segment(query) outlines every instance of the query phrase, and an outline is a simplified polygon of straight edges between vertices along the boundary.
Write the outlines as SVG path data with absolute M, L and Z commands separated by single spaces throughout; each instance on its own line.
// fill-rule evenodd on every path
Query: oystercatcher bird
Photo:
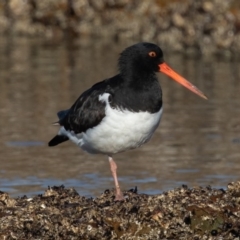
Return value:
M 169 76 L 196 94 L 203 98 L 207 99 L 205 95 L 193 85 L 170 68 L 164 61 L 162 50 L 155 44 L 143 42 L 131 46 L 125 49 L 120 55 L 118 64 L 120 73 L 115 76 L 97 83 L 89 89 L 82 93 L 70 109 L 58 112 L 59 121 L 54 124 L 60 125 L 60 129 L 57 135 L 49 142 L 49 146 L 54 146 L 66 141 L 70 140 L 76 144 L 86 152 L 94 154 L 102 154 L 107 155 L 114 180 L 116 189 L 115 200 L 122 200 L 123 196 L 117 178 L 117 166 L 113 159 L 114 154 L 137 148 L 149 141 L 160 122 L 163 109 L 162 106 L 162 91 L 155 72 L 161 72 Z

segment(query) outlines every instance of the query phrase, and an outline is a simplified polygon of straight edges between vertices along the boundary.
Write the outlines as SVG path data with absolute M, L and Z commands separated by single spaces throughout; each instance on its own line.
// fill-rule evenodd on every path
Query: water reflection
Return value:
M 85 153 L 69 142 L 54 148 L 48 148 L 47 143 L 55 134 L 58 129 L 50 124 L 56 120 L 56 111 L 69 107 L 84 89 L 88 88 L 94 83 L 116 73 L 117 69 L 117 57 L 124 46 L 112 44 L 96 44 L 85 46 L 47 45 L 35 40 L 29 40 L 18 38 L 9 39 L 0 39 L 0 130 L 1 158 L 0 165 L 1 173 L 0 178 L 1 190 L 10 192 L 14 196 L 19 195 L 40 193 L 49 185 L 63 185 L 76 188 L 79 193 L 88 196 L 98 195 L 106 189 L 114 187 L 106 156 L 97 155 L 93 156 Z M 196 85 L 209 97 L 208 101 L 203 100 L 160 74 L 164 97 L 164 112 L 161 124 L 150 143 L 139 149 L 114 156 L 119 166 L 119 176 L 123 188 L 127 189 L 137 186 L 140 192 L 150 193 L 154 194 L 184 184 L 191 186 L 196 185 L 212 185 L 218 187 L 226 186 L 228 182 L 239 179 L 240 140 L 240 73 L 239 62 L 207 59 L 188 59 L 181 55 L 168 55 L 165 60 L 175 69 Z

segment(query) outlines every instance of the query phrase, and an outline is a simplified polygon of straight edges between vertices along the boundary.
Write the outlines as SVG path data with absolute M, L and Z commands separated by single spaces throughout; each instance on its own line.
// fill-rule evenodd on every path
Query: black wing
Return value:
M 57 122 L 67 130 L 74 131 L 72 132 L 78 133 L 85 132 L 87 129 L 92 128 L 99 124 L 105 116 L 105 109 L 106 103 L 99 101 L 99 97 L 101 94 L 108 93 L 112 96 L 114 95 L 114 91 L 121 85 L 122 79 L 119 75 L 114 77 L 95 84 L 89 89 L 82 94 L 76 101 L 70 109 L 58 112 L 59 121 Z M 59 144 L 68 140 L 68 137 L 61 135 L 57 135 L 47 144 L 50 146 L 55 146 Z
M 66 130 L 71 130 L 77 133 L 85 132 L 87 129 L 92 128 L 99 124 L 105 116 L 105 108 L 106 104 L 99 100 L 99 95 L 106 93 L 112 94 L 114 85 L 115 87 L 117 82 L 113 83 L 115 77 L 108 79 L 101 82 L 97 83 L 87 90 L 80 96 L 69 110 L 63 111 L 61 112 L 63 116 L 59 121 L 60 125 L 65 127 Z

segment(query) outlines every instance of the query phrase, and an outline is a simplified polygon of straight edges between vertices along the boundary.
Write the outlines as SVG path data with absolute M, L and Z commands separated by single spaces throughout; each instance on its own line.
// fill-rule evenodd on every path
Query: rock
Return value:
M 185 24 L 185 20 L 184 19 L 180 14 L 176 13 L 174 15 L 173 13 L 172 19 L 173 23 L 176 27 L 180 27 L 180 28 L 184 26 Z
M 169 51 L 176 51 L 185 53 L 190 51 L 198 51 L 203 55 L 214 55 L 225 52 L 231 55 L 239 55 L 240 50 L 238 37 L 240 22 L 240 15 L 239 0 L 201 0 L 195 1 L 191 0 L 179 1 L 172 0 L 166 1 L 139 1 L 135 0 L 131 1 L 123 0 L 53 0 L 5 0 L 0 3 L 0 32 L 14 35 L 43 37 L 48 39 L 59 40 L 66 38 L 108 39 L 110 43 L 114 41 L 124 42 L 129 41 L 146 41 L 155 42 L 161 46 L 167 47 Z
M 152 239 L 198 239 L 222 239 L 226 240 L 240 237 L 240 182 L 229 183 L 227 190 L 219 189 L 214 189 L 210 187 L 196 187 L 191 189 L 184 185 L 182 187 L 157 195 L 138 194 L 136 189 L 124 191 L 125 201 L 119 202 L 114 201 L 114 190 L 106 190 L 101 196 L 94 198 L 86 198 L 80 195 L 73 189 L 67 189 L 63 186 L 55 187 L 49 187 L 44 194 L 28 198 L 25 196 L 14 199 L 9 197 L 8 193 L 0 192 L 0 235 L 4 239 L 107 239 Z
M 208 1 L 203 2 L 203 5 L 202 6 L 204 11 L 207 12 L 212 12 L 214 10 L 214 6 L 212 2 Z

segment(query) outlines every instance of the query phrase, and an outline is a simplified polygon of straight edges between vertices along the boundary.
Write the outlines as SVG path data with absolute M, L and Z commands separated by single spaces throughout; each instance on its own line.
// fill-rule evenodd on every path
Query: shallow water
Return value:
M 98 195 L 108 188 L 113 188 L 113 182 L 106 157 L 101 155 L 90 155 L 77 148 L 74 144 L 67 142 L 51 149 L 47 145 L 48 141 L 56 134 L 58 128 L 51 125 L 57 119 L 56 112 L 70 107 L 82 91 L 101 79 L 112 76 L 117 70 L 117 58 L 124 46 L 112 44 L 95 44 L 91 46 L 80 47 L 54 43 L 48 44 L 35 40 L 1 38 L 0 43 L 0 144 L 0 190 L 9 192 L 12 196 L 31 195 L 42 192 L 48 186 L 63 184 L 68 187 L 74 187 L 81 195 L 94 196 Z M 160 125 L 151 141 L 139 149 L 116 155 L 115 159 L 118 165 L 118 172 L 122 188 L 129 189 L 137 186 L 140 192 L 154 194 L 186 184 L 190 186 L 203 185 L 211 185 L 215 187 L 226 187 L 227 182 L 239 180 L 240 160 L 240 63 L 231 61 L 206 59 L 189 59 L 180 55 L 167 55 L 166 60 L 171 66 L 197 86 L 209 97 L 208 101 L 202 99 L 160 74 L 159 75 L 164 95 L 164 114 Z

